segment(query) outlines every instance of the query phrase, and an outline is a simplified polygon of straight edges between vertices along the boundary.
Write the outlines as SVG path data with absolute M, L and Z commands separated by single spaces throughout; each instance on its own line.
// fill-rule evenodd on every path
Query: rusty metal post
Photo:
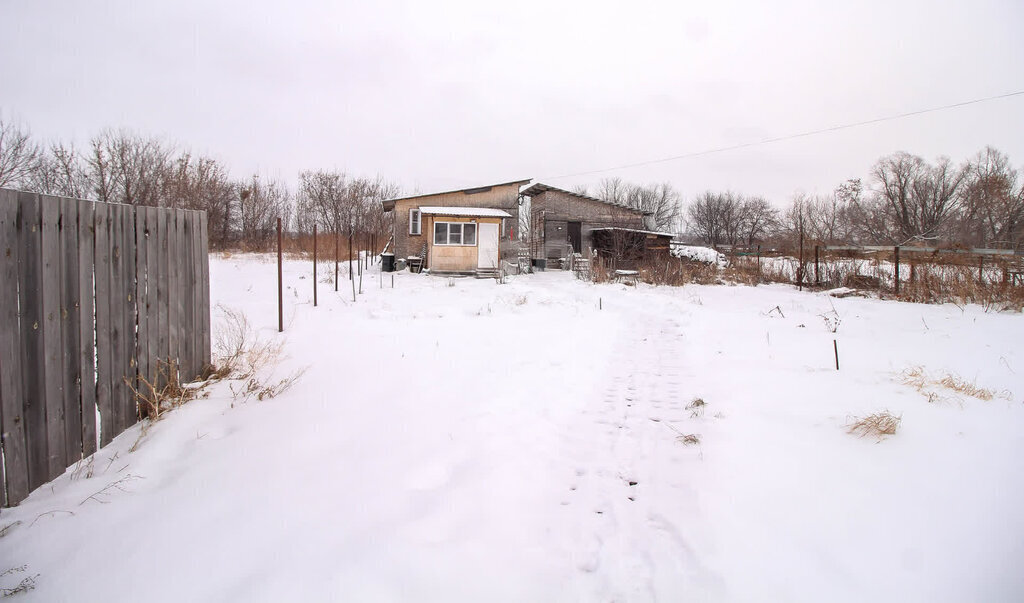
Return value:
M 894 292 L 899 295 L 900 287 L 900 263 L 899 246 L 894 246 Z
M 339 287 L 338 283 L 339 269 L 339 238 L 337 229 L 336 228 L 335 233 L 334 242 L 334 255 L 335 263 L 334 278 L 335 290 L 337 293 Z
M 282 261 L 282 226 L 281 219 L 277 217 L 277 250 L 278 302 L 279 324 L 279 332 L 283 332 L 283 314 Z
M 979 258 L 979 286 L 984 286 L 985 282 L 984 281 L 984 255 Z
M 349 275 L 350 281 L 353 280 L 353 272 L 352 255 L 353 251 L 352 230 L 350 226 L 349 231 L 348 241 L 349 261 Z
M 313 229 L 313 295 L 314 307 L 317 306 L 317 237 L 317 226 L 314 222 Z
M 799 265 L 797 273 L 798 285 L 798 290 L 802 291 L 804 272 L 804 236 L 802 220 L 802 215 L 801 217 L 799 237 Z
M 757 267 L 759 279 L 760 279 L 761 273 L 761 246 L 759 243 L 757 246 Z
M 833 343 L 834 345 L 835 364 L 837 372 L 839 370 L 840 370 L 839 362 L 837 345 L 837 341 L 834 339 Z
M 819 254 L 820 246 L 816 244 L 815 247 L 815 282 L 816 286 L 820 284 L 820 275 L 819 258 Z

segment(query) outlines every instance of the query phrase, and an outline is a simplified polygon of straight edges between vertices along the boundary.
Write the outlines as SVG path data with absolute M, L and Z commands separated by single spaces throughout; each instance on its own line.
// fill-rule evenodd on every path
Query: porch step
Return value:
M 500 272 L 498 268 L 478 268 L 475 275 L 477 279 L 490 278 L 497 278 L 500 276 Z

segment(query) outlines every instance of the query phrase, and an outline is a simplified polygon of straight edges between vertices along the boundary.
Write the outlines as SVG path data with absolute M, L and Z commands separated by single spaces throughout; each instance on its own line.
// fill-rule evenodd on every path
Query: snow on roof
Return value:
M 419 208 L 422 214 L 429 215 L 463 216 L 480 217 L 513 217 L 507 212 L 500 209 L 472 207 L 436 206 L 424 206 Z

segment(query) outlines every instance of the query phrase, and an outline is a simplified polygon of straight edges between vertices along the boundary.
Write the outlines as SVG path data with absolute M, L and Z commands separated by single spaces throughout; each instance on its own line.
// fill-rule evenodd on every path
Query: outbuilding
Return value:
M 383 211 L 394 212 L 394 230 L 392 244 L 396 258 L 404 258 L 411 268 L 429 269 L 432 274 L 459 274 L 483 276 L 495 276 L 499 271 L 502 249 L 502 240 L 511 240 L 516 232 L 519 213 L 519 187 L 530 180 L 520 180 L 443 192 L 392 199 L 383 202 Z
M 557 267 L 559 261 L 574 253 L 580 253 L 587 256 L 596 249 L 594 237 L 595 230 L 603 228 L 632 229 L 638 231 L 644 231 L 644 219 L 650 212 L 565 190 L 541 183 L 536 183 L 522 191 L 522 196 L 530 198 L 530 231 L 529 236 L 530 254 L 534 261 Z

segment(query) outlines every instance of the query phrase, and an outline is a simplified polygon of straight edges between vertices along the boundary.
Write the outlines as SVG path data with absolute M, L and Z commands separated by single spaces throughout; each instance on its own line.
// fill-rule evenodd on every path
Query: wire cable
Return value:
M 768 144 L 831 132 L 910 117 L 934 112 L 952 109 L 1007 98 L 1024 95 L 1024 90 L 1013 92 L 918 110 L 856 122 L 839 125 L 733 145 L 715 148 L 663 158 L 580 172 L 544 177 L 538 180 L 551 180 L 595 174 L 663 163 Z

